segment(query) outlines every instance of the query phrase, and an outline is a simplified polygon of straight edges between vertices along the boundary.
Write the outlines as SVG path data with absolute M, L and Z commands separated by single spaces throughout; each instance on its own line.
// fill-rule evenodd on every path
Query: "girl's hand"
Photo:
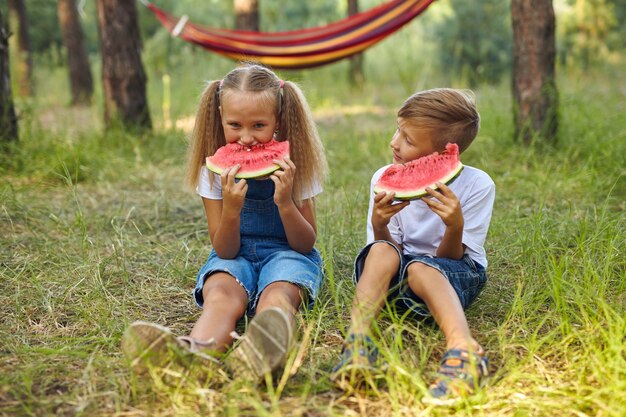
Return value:
M 423 197 L 422 199 L 429 207 L 433 212 L 439 216 L 447 227 L 456 230 L 462 230 L 464 225 L 464 221 L 460 203 L 455 194 L 444 184 L 439 181 L 436 185 L 440 191 L 437 191 L 427 187 L 426 190 L 431 197 Z
M 289 157 L 286 157 L 282 160 L 275 159 L 273 162 L 281 167 L 281 170 L 276 171 L 269 177 L 275 184 L 274 201 L 278 207 L 285 206 L 289 204 L 293 201 L 292 198 L 293 180 L 295 175 L 296 167 Z
M 242 179 L 235 183 L 235 176 L 240 167 L 239 165 L 235 165 L 235 166 L 228 168 L 221 173 L 221 184 L 224 210 L 231 211 L 238 213 L 241 211 L 247 190 L 248 186 L 246 180 Z
M 374 196 L 374 206 L 372 212 L 372 226 L 375 231 L 381 231 L 386 228 L 390 221 L 391 217 L 410 204 L 409 200 L 398 203 L 394 203 L 395 193 L 380 192 Z

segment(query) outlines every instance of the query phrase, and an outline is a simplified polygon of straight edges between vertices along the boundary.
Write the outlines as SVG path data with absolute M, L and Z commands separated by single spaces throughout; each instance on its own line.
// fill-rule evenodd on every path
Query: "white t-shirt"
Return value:
M 200 170 L 199 182 L 196 191 L 200 196 L 208 199 L 221 200 L 222 198 L 221 180 L 219 175 L 215 174 L 212 186 L 210 185 L 209 178 L 209 172 L 205 165 Z M 302 195 L 299 201 L 311 198 L 322 192 L 322 185 L 316 182 L 308 189 L 303 190 Z
M 478 169 L 465 165 L 463 170 L 460 174 L 449 186 L 460 202 L 464 219 L 464 226 L 462 242 L 466 247 L 465 253 L 469 255 L 474 261 L 486 268 L 487 262 L 484 244 L 488 230 L 495 198 L 495 185 L 489 175 Z M 445 223 L 421 200 L 412 200 L 409 205 L 392 217 L 388 226 L 391 235 L 396 242 L 402 245 L 404 254 L 421 255 L 429 255 L 434 256 L 445 232 Z M 370 190 L 370 200 L 367 225 L 367 243 L 375 240 L 371 220 L 374 202 L 374 186 L 388 165 L 376 171 L 372 178 Z

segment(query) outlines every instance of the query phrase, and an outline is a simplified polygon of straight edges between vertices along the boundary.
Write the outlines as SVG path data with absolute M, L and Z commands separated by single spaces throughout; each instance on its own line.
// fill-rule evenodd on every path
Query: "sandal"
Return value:
M 360 388 L 364 385 L 368 385 L 375 389 L 376 385 L 374 378 L 380 372 L 379 353 L 377 348 L 369 336 L 360 334 L 350 334 L 347 338 L 342 348 L 340 362 L 332 369 L 330 380 L 341 389 L 345 391 L 350 391 L 354 389 Z
M 462 349 L 452 349 L 445 352 L 443 357 L 434 382 L 429 386 L 429 396 L 423 398 L 423 402 L 438 405 L 448 405 L 457 401 L 462 397 L 472 394 L 488 374 L 488 359 L 482 354 L 472 352 Z

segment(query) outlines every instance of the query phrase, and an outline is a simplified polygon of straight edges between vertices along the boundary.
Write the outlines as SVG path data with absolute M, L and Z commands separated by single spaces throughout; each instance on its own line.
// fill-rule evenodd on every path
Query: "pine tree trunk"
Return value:
M 93 92 L 93 82 L 91 70 L 89 63 L 84 33 L 79 18 L 76 2 L 76 0 L 58 0 L 57 5 L 57 11 L 67 53 L 72 99 L 72 105 L 81 105 L 90 103 Z
M 30 37 L 28 30 L 28 16 L 24 0 L 8 0 L 9 12 L 9 21 L 12 22 L 11 29 L 16 35 L 14 42 L 16 47 L 17 54 L 16 59 L 17 59 L 16 66 L 19 94 L 25 97 L 34 95 L 32 72 L 32 61 Z
M 511 9 L 513 32 L 513 61 L 512 86 L 514 101 L 513 109 L 515 125 L 515 138 L 520 139 L 527 144 L 531 143 L 535 137 L 550 142 L 556 142 L 558 122 L 558 94 L 555 81 L 555 60 L 556 56 L 555 37 L 555 15 L 551 0 L 512 0 Z
M 364 83 L 363 60 L 364 56 L 362 52 L 350 57 L 350 64 L 349 81 L 351 85 L 356 86 L 362 86 Z M 348 0 L 348 15 L 351 16 L 359 12 L 359 7 L 358 0 Z
M 258 2 L 257 0 L 234 0 L 235 16 L 235 27 L 237 30 L 254 31 L 258 32 L 260 30 L 260 26 Z
M 151 128 L 151 121 L 146 94 L 146 77 L 141 59 L 141 45 L 135 1 L 121 0 L 97 0 L 98 23 L 102 60 L 102 76 L 104 100 L 104 121 L 107 126 L 111 126 L 112 122 L 119 120 L 127 127 L 132 128 L 147 129 Z
M 18 132 L 17 121 L 13 104 L 9 67 L 8 39 L 9 35 L 5 27 L 1 7 L 0 10 L 0 145 L 12 141 L 17 141 L 18 137 Z

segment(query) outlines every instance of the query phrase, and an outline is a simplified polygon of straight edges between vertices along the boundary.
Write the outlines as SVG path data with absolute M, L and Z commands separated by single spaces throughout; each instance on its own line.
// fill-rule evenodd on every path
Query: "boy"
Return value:
M 371 338 L 371 325 L 381 311 L 386 299 L 402 310 L 409 310 L 419 317 L 433 317 L 446 337 L 446 352 L 425 401 L 442 402 L 471 392 L 487 374 L 487 359 L 482 348 L 470 333 L 464 311 L 477 296 L 487 280 L 485 272 L 487 262 L 483 246 L 489 226 L 495 195 L 495 185 L 487 173 L 466 165 L 455 181 L 447 186 L 438 182 L 438 190 L 426 189 L 430 195 L 415 201 L 394 202 L 394 193 L 373 194 L 373 188 L 386 166 L 377 171 L 370 182 L 372 190 L 368 214 L 367 245 L 356 258 L 354 278 L 357 283 L 351 314 L 351 325 L 343 348 L 340 362 L 333 370 L 331 377 L 342 389 L 358 383 L 349 376 L 364 377 L 368 371 L 376 368 L 378 353 Z M 456 143 L 462 153 L 471 143 L 478 133 L 480 118 L 472 98 L 461 90 L 443 88 L 419 92 L 408 98 L 397 113 L 397 129 L 391 142 L 394 164 L 405 163 L 429 154 L 443 151 L 447 143 Z

